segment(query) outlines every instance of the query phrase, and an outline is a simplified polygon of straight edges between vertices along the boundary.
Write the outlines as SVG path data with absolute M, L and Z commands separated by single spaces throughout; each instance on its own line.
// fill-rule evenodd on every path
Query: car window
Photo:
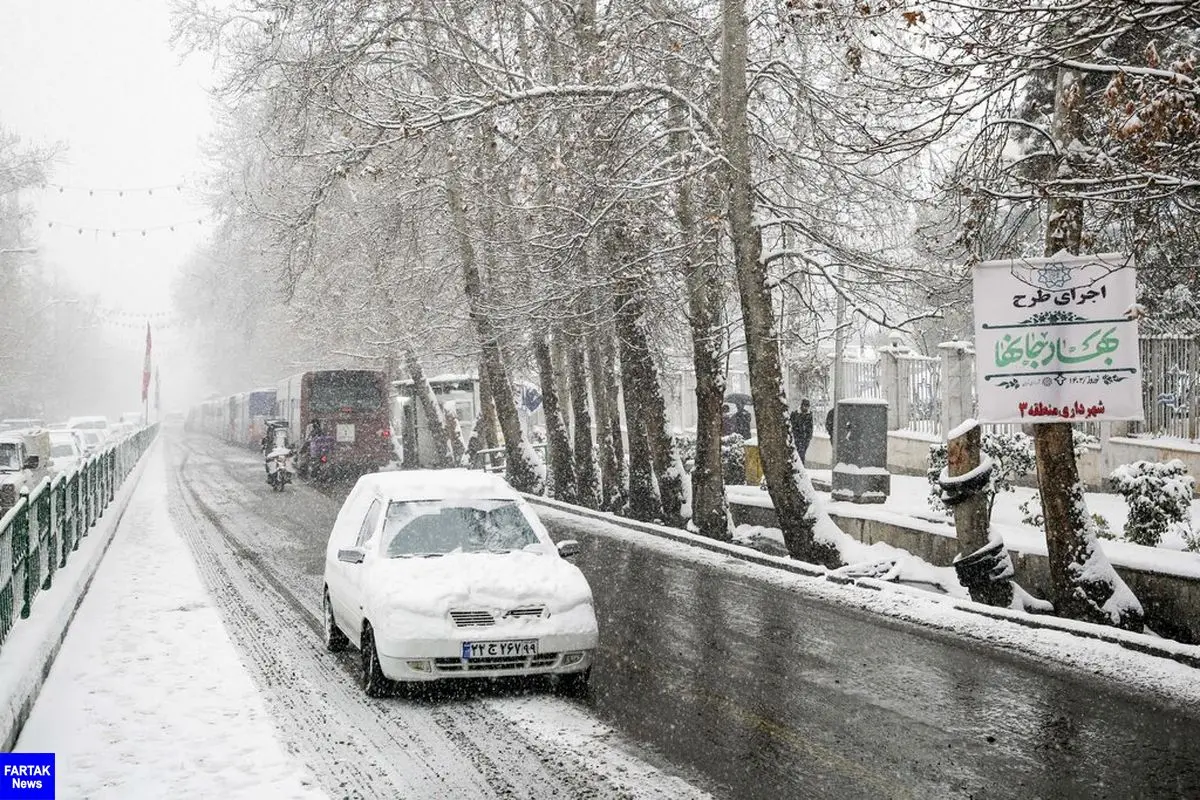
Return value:
M 475 500 L 448 505 L 444 502 L 393 502 L 389 506 L 384 527 L 385 554 L 389 557 L 432 556 L 458 552 L 505 552 L 540 543 L 538 536 L 516 502 L 508 500 Z
M 15 443 L 0 442 L 0 469 L 17 470 L 21 468 L 19 450 Z
M 356 547 L 364 547 L 376 529 L 382 507 L 381 502 L 377 499 L 372 502 L 368 511 L 360 528 L 356 543 Z

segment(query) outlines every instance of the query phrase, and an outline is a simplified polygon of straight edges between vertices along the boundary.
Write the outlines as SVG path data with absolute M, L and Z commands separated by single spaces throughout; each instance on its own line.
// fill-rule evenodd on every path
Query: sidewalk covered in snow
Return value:
M 150 460 L 113 541 L 76 616 L 15 750 L 56 753 L 59 797 L 133 797 L 321 798 L 305 771 L 280 745 L 264 706 L 196 572 L 190 552 L 173 528 L 168 512 L 165 470 L 161 445 L 149 453 Z

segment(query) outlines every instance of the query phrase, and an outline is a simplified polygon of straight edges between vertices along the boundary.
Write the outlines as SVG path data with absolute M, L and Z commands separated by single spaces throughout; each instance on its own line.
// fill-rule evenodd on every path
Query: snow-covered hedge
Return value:
M 1013 491 L 1013 481 L 1031 472 L 1035 465 L 1033 446 L 1031 438 L 1020 432 L 1011 433 L 989 432 L 982 436 L 981 451 L 992 460 L 993 464 L 987 489 L 989 516 L 998 491 Z M 928 502 L 932 510 L 950 512 L 940 498 L 942 493 L 938 481 L 939 475 L 948 462 L 948 447 L 946 443 L 939 443 L 930 446 L 927 478 L 931 486 Z
M 745 463 L 744 438 L 738 434 L 734 433 L 722 437 L 721 442 L 723 478 L 726 485 L 742 485 L 746 484 L 745 475 Z
M 1165 463 L 1140 461 L 1120 466 L 1111 473 L 1110 479 L 1116 491 L 1122 495 L 1128 504 L 1129 512 L 1124 532 L 1126 540 L 1142 545 L 1157 546 L 1165 533 L 1178 527 L 1181 537 L 1191 545 L 1196 535 L 1192 530 L 1190 518 L 1195 479 L 1189 475 L 1182 461 L 1174 459 Z

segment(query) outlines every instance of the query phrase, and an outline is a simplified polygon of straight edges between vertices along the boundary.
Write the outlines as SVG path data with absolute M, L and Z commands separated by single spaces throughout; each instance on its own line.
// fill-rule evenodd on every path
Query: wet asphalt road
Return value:
M 601 648 L 587 705 L 598 718 L 656 756 L 668 769 L 717 794 L 735 798 L 988 797 L 1053 798 L 1200 797 L 1200 710 L 1172 708 L 1097 678 L 980 645 L 963 638 L 863 613 L 596 532 L 596 525 L 557 513 L 542 515 L 555 539 L 577 538 L 583 546 L 577 562 L 591 582 L 601 623 Z M 333 486 L 318 494 L 300 486 L 285 504 L 263 503 L 263 517 L 295 538 L 271 557 L 273 564 L 319 581 L 325 535 L 347 486 Z M 245 456 L 230 448 L 231 472 L 245 475 L 246 492 L 261 493 L 260 475 L 245 472 Z M 196 443 L 213 456 L 222 446 Z
M 1200 797 L 1200 716 L 1195 709 L 1170 709 L 1156 699 L 1134 695 L 1099 679 L 972 643 L 956 636 L 877 617 L 590 532 L 586 521 L 563 523 L 556 513 L 548 524 L 555 538 L 579 538 L 584 546 L 578 562 L 590 578 L 601 619 L 601 653 L 594 679 L 593 706 L 603 720 L 632 738 L 652 744 L 672 762 L 689 765 L 737 797 L 977 797 L 1062 798 Z

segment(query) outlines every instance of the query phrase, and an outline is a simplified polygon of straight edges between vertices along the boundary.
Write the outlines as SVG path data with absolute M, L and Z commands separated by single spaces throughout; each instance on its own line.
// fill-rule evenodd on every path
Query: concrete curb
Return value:
M 677 529 L 633 520 L 539 496 L 525 494 L 525 498 L 533 503 L 588 518 L 739 559 L 748 562 L 834 583 L 873 591 L 892 592 L 915 596 L 968 613 L 1037 629 L 1044 629 L 1117 645 L 1139 653 L 1172 660 L 1200 670 L 1200 647 L 1094 624 L 1003 609 L 869 578 L 857 578 L 832 574 L 824 567 L 779 556 L 768 555 L 743 546 L 713 540 Z
M 0 752 L 12 751 L 39 695 L 76 613 L 113 538 L 139 482 L 151 449 L 160 445 L 156 438 L 115 493 L 113 500 L 70 558 L 65 568 L 57 572 L 51 589 L 40 592 L 33 605 L 30 618 L 16 621 L 0 652 L 0 733 L 3 737 Z

